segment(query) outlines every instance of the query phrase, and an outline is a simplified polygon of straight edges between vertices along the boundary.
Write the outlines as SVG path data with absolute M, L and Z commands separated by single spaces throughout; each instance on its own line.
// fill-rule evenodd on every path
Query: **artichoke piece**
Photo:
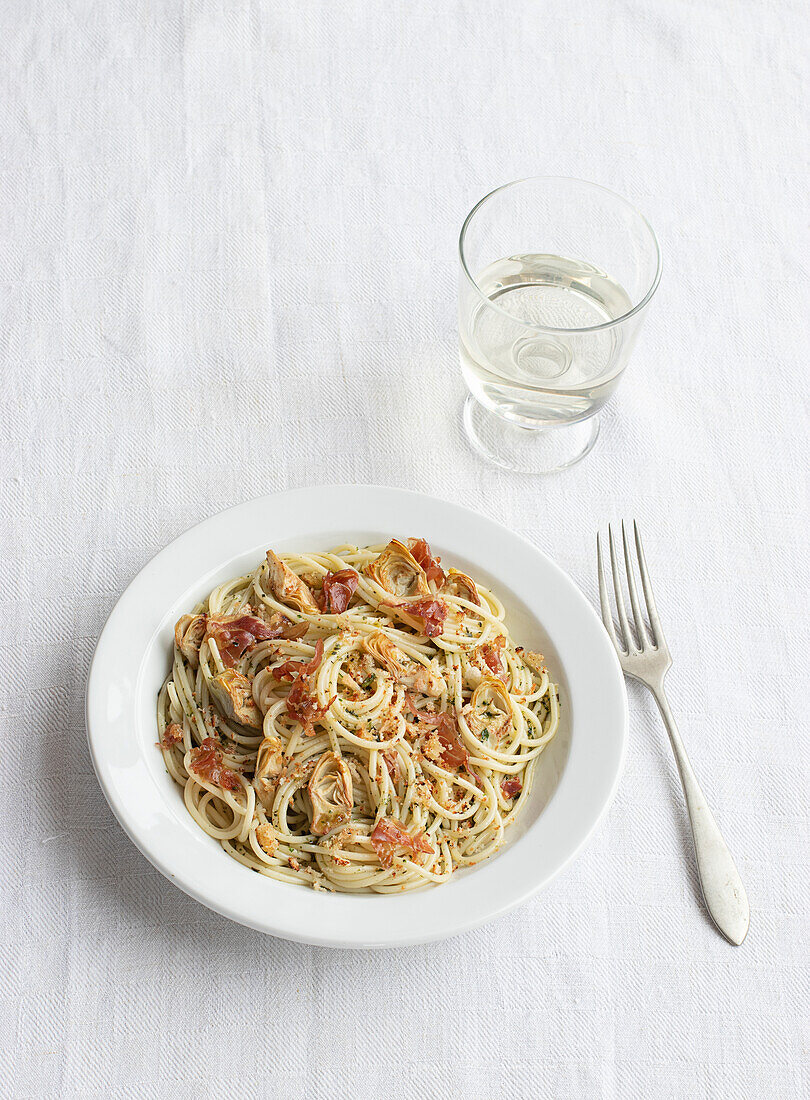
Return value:
M 204 614 L 198 615 L 183 615 L 176 624 L 174 635 L 176 645 L 183 655 L 188 661 L 192 668 L 197 668 L 199 664 L 199 651 L 207 629 L 208 616 Z
M 307 787 L 312 805 L 312 817 L 311 828 L 313 833 L 319 836 L 323 835 L 336 826 L 344 824 L 349 820 L 353 804 L 353 787 L 351 774 L 345 761 L 332 751 L 322 753 L 311 776 Z
M 233 669 L 225 669 L 222 673 L 213 678 L 210 684 L 210 689 L 228 717 L 245 726 L 256 729 L 262 729 L 263 716 L 253 700 L 251 680 Z
M 476 605 L 481 606 L 481 600 L 475 582 L 467 575 L 454 569 L 449 569 L 446 580 L 441 589 L 442 594 L 458 597 Z
M 276 782 L 282 771 L 284 753 L 282 742 L 277 736 L 264 737 L 259 747 L 256 764 L 253 783 L 257 796 L 262 804 L 266 809 L 270 809 L 272 805 Z
M 490 676 L 483 679 L 473 693 L 471 701 L 462 711 L 469 727 L 474 736 L 480 740 L 499 739 L 513 722 L 512 703 L 508 692 L 500 680 Z
M 269 577 L 271 589 L 278 600 L 295 608 L 302 612 L 317 613 L 319 609 L 309 588 L 272 550 L 268 550 L 266 555 L 269 568 Z
M 428 595 L 430 591 L 425 572 L 405 545 L 394 538 L 377 558 L 366 566 L 366 573 L 386 591 L 398 598 L 408 598 Z
M 362 640 L 362 649 L 396 679 L 404 672 L 407 659 L 400 649 L 381 631 L 376 631 Z

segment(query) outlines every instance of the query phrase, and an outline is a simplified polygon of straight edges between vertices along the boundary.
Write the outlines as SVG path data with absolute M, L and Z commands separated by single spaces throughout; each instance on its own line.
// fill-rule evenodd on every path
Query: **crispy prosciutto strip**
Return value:
M 295 640 L 305 635 L 309 628 L 308 622 L 294 623 L 279 613 L 274 613 L 271 617 L 267 627 L 274 632 L 270 635 L 270 639 L 289 640 Z
M 183 741 L 183 729 L 178 723 L 171 723 L 165 730 L 162 738 L 159 743 L 161 748 L 169 749 Z
M 456 768 L 466 764 L 469 758 L 469 754 L 460 737 L 455 714 L 448 711 L 444 711 L 439 714 L 435 736 L 444 748 L 439 762 L 447 769 Z
M 416 601 L 408 607 L 409 612 L 422 620 L 424 632 L 428 637 L 440 636 L 443 632 L 443 626 L 447 613 L 447 606 L 440 600 L 424 598 Z
M 412 555 L 425 572 L 428 582 L 434 582 L 439 589 L 445 583 L 446 575 L 440 564 L 441 558 L 433 556 L 429 545 L 425 539 L 416 539 L 410 538 L 407 543 Z
M 280 680 L 292 680 L 314 673 L 321 664 L 324 646 L 323 640 L 319 639 L 316 644 L 314 657 L 308 662 L 288 660 L 281 665 L 271 670 L 274 678 Z
M 447 606 L 443 601 L 430 597 L 424 597 L 414 600 L 409 599 L 381 601 L 379 606 L 389 606 L 397 609 L 399 616 L 404 621 L 429 637 L 442 635 L 447 614 Z
M 435 727 L 434 735 L 441 747 L 441 754 L 434 759 L 447 769 L 457 768 L 467 763 L 469 754 L 460 737 L 455 713 L 449 710 L 436 713 L 421 711 L 416 708 L 410 693 L 405 692 L 405 702 L 410 712 L 416 716 L 417 722 L 429 728 Z
M 193 667 L 197 666 L 198 650 L 204 639 L 213 638 L 224 665 L 232 669 L 237 661 L 258 642 L 275 639 L 293 639 L 303 636 L 308 630 L 308 623 L 293 624 L 289 619 L 276 612 L 269 621 L 254 615 L 249 607 L 246 613 L 228 616 L 185 616 L 178 622 L 175 632 L 176 642 Z
M 199 747 L 191 749 L 191 757 L 190 770 L 204 779 L 224 789 L 235 790 L 241 786 L 240 781 L 235 772 L 225 766 L 217 741 L 213 738 L 206 738 Z
M 475 650 L 475 661 L 479 666 L 484 666 L 497 678 L 506 684 L 508 677 L 508 673 L 503 651 L 506 641 L 504 635 L 499 635 L 490 643 L 486 643 Z
M 300 722 L 305 736 L 313 736 L 315 732 L 314 723 L 322 718 L 337 697 L 333 696 L 324 706 L 319 707 L 316 699 L 310 692 L 307 677 L 316 671 L 321 662 L 323 654 L 323 642 L 320 638 L 316 644 L 314 657 L 308 662 L 299 662 L 287 661 L 277 669 L 273 669 L 273 675 L 279 679 L 291 678 L 293 682 L 286 701 L 286 708 L 288 716 Z
M 392 864 L 396 848 L 406 849 L 415 854 L 419 852 L 433 853 L 433 848 L 421 829 L 412 835 L 399 823 L 387 817 L 382 817 L 377 823 L 369 838 L 383 867 L 388 869 Z
M 522 789 L 522 784 L 520 780 L 516 778 L 511 778 L 504 780 L 501 784 L 501 788 L 504 798 L 510 799 L 521 793 Z
M 390 749 L 386 749 L 381 754 L 384 763 L 392 782 L 396 784 L 399 780 L 400 774 L 399 757 L 398 753 Z
M 310 694 L 306 681 L 300 677 L 294 682 L 286 701 L 287 714 L 292 718 L 300 722 L 305 736 L 313 736 L 315 732 L 314 723 L 323 717 L 338 696 L 334 696 L 323 706 L 319 708 L 316 698 Z
M 322 590 L 319 601 L 322 611 L 333 614 L 339 614 L 345 612 L 359 583 L 359 574 L 353 569 L 347 568 L 334 573 L 329 571 L 324 578 Z
M 239 616 L 209 617 L 205 638 L 213 638 L 223 662 L 227 667 L 232 668 L 245 652 L 259 642 L 279 636 L 271 625 L 254 615 L 244 614 Z

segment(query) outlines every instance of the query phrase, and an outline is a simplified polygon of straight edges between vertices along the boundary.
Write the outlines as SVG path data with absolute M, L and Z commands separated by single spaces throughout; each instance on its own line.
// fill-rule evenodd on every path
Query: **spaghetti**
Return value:
M 465 574 L 444 568 L 423 539 L 362 548 L 345 545 L 326 553 L 277 556 L 271 551 L 254 573 L 227 581 L 176 624 L 173 668 L 158 698 L 158 733 L 167 771 L 182 789 L 186 807 L 198 825 L 240 863 L 271 878 L 339 892 L 394 892 L 445 882 L 457 868 L 477 863 L 495 853 L 529 796 L 535 761 L 557 731 L 560 699 L 540 656 L 513 645 L 498 597 Z

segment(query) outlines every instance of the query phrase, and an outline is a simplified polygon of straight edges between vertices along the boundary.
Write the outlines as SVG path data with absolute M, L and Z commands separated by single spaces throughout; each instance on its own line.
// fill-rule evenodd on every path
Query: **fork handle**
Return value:
M 669 736 L 682 784 L 694 843 L 699 879 L 706 906 L 717 928 L 734 945 L 739 946 L 745 938 L 749 925 L 749 907 L 746 893 L 732 857 L 700 787 L 690 763 L 661 683 L 651 687 Z

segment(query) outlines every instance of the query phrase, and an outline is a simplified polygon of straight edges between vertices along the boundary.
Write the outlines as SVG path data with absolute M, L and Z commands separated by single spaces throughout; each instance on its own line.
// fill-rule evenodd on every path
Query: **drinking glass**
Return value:
M 631 204 L 601 186 L 574 179 L 541 176 L 504 185 L 483 198 L 466 217 L 460 236 L 459 332 L 461 369 L 470 392 L 464 406 L 464 425 L 469 440 L 478 451 L 501 467 L 525 472 L 548 472 L 570 466 L 590 452 L 598 435 L 600 411 L 612 395 L 625 368 L 661 273 L 660 247 L 649 224 Z

